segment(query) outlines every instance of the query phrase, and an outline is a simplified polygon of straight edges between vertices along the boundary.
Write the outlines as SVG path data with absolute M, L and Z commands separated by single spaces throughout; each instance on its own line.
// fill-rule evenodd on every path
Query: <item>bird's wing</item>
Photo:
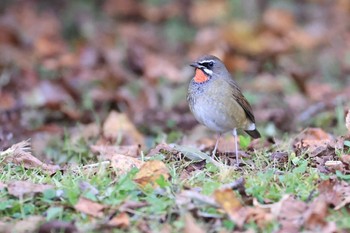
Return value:
M 233 96 L 234 98 L 239 104 L 243 109 L 244 110 L 247 117 L 252 123 L 255 123 L 255 118 L 253 114 L 253 111 L 251 106 L 243 95 L 239 88 L 238 87 L 235 83 L 229 83 L 232 85 L 233 89 Z

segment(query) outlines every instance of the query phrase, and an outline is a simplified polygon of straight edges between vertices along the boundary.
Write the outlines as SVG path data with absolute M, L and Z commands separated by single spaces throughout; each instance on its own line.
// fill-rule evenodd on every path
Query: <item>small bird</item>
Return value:
M 260 134 L 256 128 L 254 114 L 253 116 L 252 108 L 244 96 L 222 61 L 218 58 L 212 55 L 206 55 L 201 57 L 189 65 L 195 68 L 195 74 L 189 85 L 187 97 L 188 104 L 191 111 L 199 122 L 219 134 L 212 154 L 215 156 L 218 144 L 221 134 L 232 130 L 233 135 L 235 138 L 235 146 L 236 162 L 239 166 L 238 157 L 237 129 L 242 129 L 252 137 L 255 138 L 261 138 Z

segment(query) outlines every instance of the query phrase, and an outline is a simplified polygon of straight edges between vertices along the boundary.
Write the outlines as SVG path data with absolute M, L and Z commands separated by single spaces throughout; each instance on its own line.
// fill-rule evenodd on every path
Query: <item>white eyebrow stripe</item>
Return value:
M 204 60 L 197 63 L 201 64 L 206 63 L 214 62 L 214 60 Z

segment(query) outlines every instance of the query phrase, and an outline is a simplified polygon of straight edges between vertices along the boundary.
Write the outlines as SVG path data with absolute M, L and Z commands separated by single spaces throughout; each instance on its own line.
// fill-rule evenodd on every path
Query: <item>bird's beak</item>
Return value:
M 198 68 L 203 67 L 201 65 L 196 62 L 194 62 L 189 65 L 196 68 Z

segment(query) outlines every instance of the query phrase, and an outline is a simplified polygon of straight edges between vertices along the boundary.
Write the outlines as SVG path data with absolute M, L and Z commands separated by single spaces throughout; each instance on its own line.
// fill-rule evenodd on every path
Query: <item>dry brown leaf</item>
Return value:
M 311 230 L 316 230 L 321 228 L 327 224 L 326 218 L 328 214 L 328 204 L 324 201 L 322 197 L 319 196 L 309 205 L 307 209 L 303 215 L 305 227 Z
M 48 189 L 51 189 L 55 187 L 53 185 L 43 184 L 35 184 L 29 181 L 14 181 L 8 184 L 7 185 L 8 193 L 17 197 L 22 197 L 26 194 L 42 193 L 43 192 Z
M 123 113 L 119 113 L 115 111 L 112 111 L 108 116 L 103 125 L 103 135 L 108 138 L 110 138 L 114 140 L 117 140 L 120 136 L 123 140 L 123 144 L 132 145 L 138 144 L 140 145 L 144 145 L 144 138 L 136 128 L 135 126 L 130 120 L 127 116 L 127 115 Z
M 350 109 L 347 113 L 345 122 L 346 124 L 346 126 L 349 132 L 350 132 Z
M 306 203 L 303 202 L 295 199 L 294 197 L 290 196 L 285 196 L 278 202 L 271 205 L 270 204 L 271 211 L 279 221 L 281 225 L 279 232 L 291 232 L 291 233 L 295 232 L 299 232 L 300 228 L 303 224 L 303 220 L 302 216 L 305 211 L 307 207 Z
M 126 228 L 130 226 L 130 220 L 128 214 L 124 212 L 122 212 L 114 217 L 110 220 L 108 221 L 107 225 L 112 227 L 123 228 L 125 229 Z
M 107 159 L 111 161 L 111 165 L 115 170 L 115 172 L 119 175 L 127 173 L 131 169 L 134 167 L 139 168 L 143 165 L 143 161 L 140 160 L 134 157 L 138 157 L 140 153 L 140 146 L 138 145 L 124 146 L 102 146 L 94 145 L 90 147 L 94 154 L 95 153 L 99 153 L 101 158 L 103 159 Z
M 0 152 L 0 157 L 4 158 L 3 162 L 9 163 L 13 163 L 17 165 L 23 166 L 28 169 L 33 169 L 40 168 L 49 173 L 52 174 L 61 168 L 57 165 L 54 165 L 46 164 L 42 162 L 31 154 L 29 151 L 30 149 L 30 143 L 27 141 L 22 141 L 22 142 L 15 144 L 11 147 L 5 151 Z
M 157 160 L 151 160 L 153 161 L 148 161 L 143 164 L 139 171 L 135 176 L 134 181 L 140 185 L 143 189 L 146 185 L 150 185 L 155 188 L 158 186 L 156 182 L 162 175 L 166 181 L 167 180 L 168 180 L 170 176 L 169 171 L 165 164 L 161 161 Z
M 320 155 L 328 149 L 328 145 L 333 141 L 332 137 L 320 128 L 309 128 L 305 130 L 295 139 L 294 147 L 299 153 L 307 150 L 311 157 L 314 157 Z
M 325 180 L 327 181 L 323 181 L 318 185 L 318 189 L 320 193 L 319 198 L 323 201 L 336 207 L 333 209 L 337 210 L 350 203 L 350 186 L 347 182 L 343 181 L 333 180 Z
M 94 217 L 99 217 L 99 218 L 103 217 L 103 210 L 105 207 L 104 205 L 100 204 L 86 198 L 82 197 L 80 197 L 77 204 L 74 205 L 74 207 L 77 211 L 90 215 Z
M 263 208 L 257 207 L 253 207 L 248 209 L 247 220 L 247 222 L 254 222 L 262 229 L 263 229 L 271 222 L 275 219 L 273 215 L 270 212 Z
M 240 201 L 237 197 L 235 193 L 232 189 L 222 189 L 220 190 L 216 190 L 214 193 L 214 197 L 216 201 L 230 218 L 230 219 L 236 223 L 239 228 L 242 228 L 245 221 L 247 217 L 247 209 L 245 209 L 242 205 Z
M 185 215 L 185 222 L 184 233 L 204 233 L 205 231 L 197 224 L 195 220 L 192 216 L 192 215 L 188 213 L 188 214 Z
M 130 171 L 133 167 L 140 168 L 144 163 L 144 162 L 138 159 L 120 154 L 115 154 L 111 159 L 111 163 L 112 167 L 113 167 L 118 175 L 121 175 L 126 173 Z

